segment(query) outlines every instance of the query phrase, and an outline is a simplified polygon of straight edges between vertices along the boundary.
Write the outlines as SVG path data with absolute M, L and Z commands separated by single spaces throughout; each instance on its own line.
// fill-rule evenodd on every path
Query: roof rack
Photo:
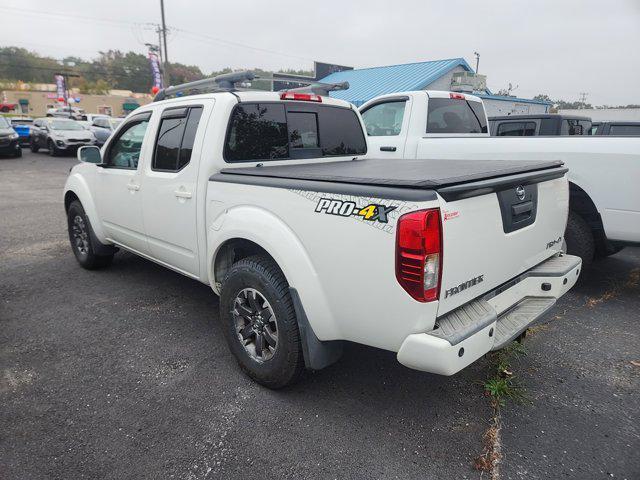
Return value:
M 331 83 L 313 82 L 306 86 L 292 89 L 286 89 L 281 91 L 304 93 L 310 93 L 322 96 L 329 96 L 329 92 L 334 91 L 346 90 L 350 87 L 349 82 L 344 82 L 338 83 Z
M 154 98 L 154 102 L 163 100 L 171 95 L 193 90 L 222 91 L 231 91 L 235 89 L 235 84 L 238 83 L 252 80 L 256 77 L 254 73 L 250 71 L 242 71 L 240 72 L 235 72 L 219 75 L 215 77 L 209 78 L 168 87 L 159 91 Z M 209 87 L 214 87 L 213 89 Z

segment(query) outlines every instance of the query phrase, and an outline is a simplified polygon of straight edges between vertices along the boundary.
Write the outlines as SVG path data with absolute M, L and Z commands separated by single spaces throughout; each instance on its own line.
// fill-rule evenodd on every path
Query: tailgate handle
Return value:
M 398 149 L 394 146 L 381 146 L 380 149 L 380 151 L 390 152 L 394 152 Z
M 516 205 L 512 205 L 512 215 L 515 216 L 521 215 L 525 213 L 530 212 L 533 210 L 533 203 L 530 201 Z

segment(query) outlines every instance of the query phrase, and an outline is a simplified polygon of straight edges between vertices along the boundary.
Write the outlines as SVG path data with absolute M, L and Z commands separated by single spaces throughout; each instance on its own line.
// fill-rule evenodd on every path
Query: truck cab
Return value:
M 518 115 L 490 117 L 489 122 L 490 132 L 491 136 L 558 136 L 591 135 L 592 123 L 590 117 L 575 116 L 555 114 L 536 114 L 532 115 Z
M 359 109 L 366 127 L 370 155 L 382 158 L 403 158 L 407 153 L 416 151 L 416 138 L 477 137 L 489 137 L 487 117 L 481 99 L 472 95 L 443 91 L 414 91 L 380 96 L 364 104 Z

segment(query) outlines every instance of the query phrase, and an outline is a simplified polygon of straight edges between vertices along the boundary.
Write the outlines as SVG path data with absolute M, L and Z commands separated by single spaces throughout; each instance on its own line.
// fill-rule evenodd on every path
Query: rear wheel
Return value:
M 296 383 L 304 369 L 302 346 L 295 312 L 289 292 L 289 286 L 280 269 L 270 258 L 261 255 L 246 258 L 239 261 L 231 267 L 224 280 L 220 297 L 220 315 L 228 344 L 240 366 L 252 379 L 269 388 L 277 389 Z
M 593 262 L 595 251 L 595 240 L 592 230 L 587 223 L 581 216 L 570 210 L 568 218 L 567 227 L 565 233 L 565 239 L 568 254 L 579 256 L 582 260 L 583 267 L 587 267 Z
M 68 230 L 71 246 L 78 263 L 84 268 L 90 270 L 105 267 L 111 264 L 113 257 L 113 253 L 108 255 L 97 255 L 95 252 L 95 246 L 92 242 L 92 236 L 90 232 L 90 224 L 82 206 L 80 202 L 76 200 L 70 204 L 68 211 Z

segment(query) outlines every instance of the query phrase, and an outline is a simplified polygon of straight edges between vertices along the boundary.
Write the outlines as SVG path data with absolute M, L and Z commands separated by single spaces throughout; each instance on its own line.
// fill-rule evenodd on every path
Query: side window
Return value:
M 610 135 L 623 136 L 640 136 L 640 125 L 610 125 Z
M 406 101 L 394 101 L 374 105 L 362 113 L 362 117 L 366 128 L 368 136 L 395 136 L 400 135 L 406 103 Z
M 270 104 L 246 104 L 236 105 L 231 118 L 225 146 L 225 159 L 230 162 L 260 160 L 285 159 L 289 156 L 287 124 L 284 104 L 280 103 Z
M 175 172 L 180 170 L 190 162 L 195 136 L 202 111 L 202 107 L 194 107 L 186 108 L 182 107 L 164 110 L 158 132 L 152 166 L 152 170 Z
M 497 131 L 497 136 L 535 136 L 536 126 L 535 122 L 506 122 L 500 124 Z
M 145 133 L 147 129 L 150 115 L 135 117 L 121 129 L 117 137 L 110 143 L 105 162 L 106 166 L 116 168 L 137 169 L 139 157 Z
M 362 155 L 366 153 L 367 149 L 365 136 L 360 122 L 358 117 L 354 111 L 348 108 L 328 107 L 318 107 L 320 142 L 323 156 Z

